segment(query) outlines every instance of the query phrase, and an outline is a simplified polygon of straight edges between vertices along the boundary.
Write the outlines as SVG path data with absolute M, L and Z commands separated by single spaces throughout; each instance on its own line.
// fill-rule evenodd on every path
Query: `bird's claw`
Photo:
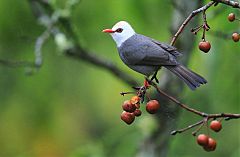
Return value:
M 158 78 L 157 80 L 157 75 L 158 69 L 151 78 L 150 80 L 152 81 L 155 80 L 158 84 L 159 82 Z

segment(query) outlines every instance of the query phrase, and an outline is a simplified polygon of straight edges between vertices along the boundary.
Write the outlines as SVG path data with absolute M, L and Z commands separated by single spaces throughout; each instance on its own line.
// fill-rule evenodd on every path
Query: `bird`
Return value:
M 156 76 L 158 71 L 163 67 L 169 70 L 179 78 L 192 90 L 194 90 L 201 85 L 208 83 L 203 77 L 189 69 L 177 61 L 177 58 L 182 55 L 175 47 L 158 41 L 149 37 L 136 33 L 135 31 L 129 23 L 125 21 L 120 21 L 115 24 L 111 29 L 104 29 L 102 32 L 110 34 L 115 42 L 117 46 L 118 52 L 121 59 L 129 68 L 148 77 L 152 76 L 151 81 L 154 79 L 158 82 L 158 80 Z

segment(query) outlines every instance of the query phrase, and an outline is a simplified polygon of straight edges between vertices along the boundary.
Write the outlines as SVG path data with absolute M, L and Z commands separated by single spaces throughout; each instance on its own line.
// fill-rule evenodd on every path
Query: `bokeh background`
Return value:
M 30 76 L 25 74 L 28 68 L 11 68 L 0 64 L 0 157 L 7 157 L 101 157 L 109 156 L 120 157 L 131 157 L 135 155 L 142 140 L 151 133 L 151 128 L 155 128 L 154 118 L 146 112 L 129 127 L 121 121 L 119 116 L 122 110 L 121 105 L 123 101 L 130 98 L 130 96 L 123 97 L 118 94 L 122 91 L 132 90 L 129 86 L 108 72 L 88 63 L 74 60 L 63 55 L 51 38 L 44 44 L 43 51 L 44 62 L 41 68 Z M 144 0 L 140 1 L 130 0 L 82 0 L 72 11 L 71 18 L 75 31 L 83 47 L 94 52 L 98 55 L 111 60 L 127 73 L 135 77 L 140 82 L 144 80 L 142 76 L 128 69 L 119 59 L 115 45 L 108 35 L 101 33 L 101 29 L 110 27 L 119 20 L 127 20 L 133 25 L 136 31 L 164 42 L 169 42 L 171 38 L 169 29 L 173 7 L 169 0 Z M 240 22 L 231 23 L 227 21 L 227 16 L 231 11 L 239 15 L 239 11 L 219 4 L 219 9 L 212 8 L 207 11 L 208 19 L 211 30 L 207 34 L 207 38 L 212 44 L 212 50 L 206 55 L 198 50 L 198 43 L 201 39 L 201 33 L 196 36 L 196 42 L 188 41 L 195 46 L 188 66 L 204 76 L 209 83 L 193 92 L 186 88 L 180 99 L 190 106 L 206 112 L 213 113 L 230 112 L 239 113 L 240 78 L 240 43 L 235 43 L 230 39 L 225 39 L 213 35 L 216 30 L 230 35 L 240 27 Z M 8 60 L 23 60 L 34 61 L 34 47 L 36 39 L 45 29 L 38 22 L 32 12 L 28 0 L 1 0 L 0 5 L 0 58 Z M 223 156 L 240 157 L 240 123 L 238 119 L 227 122 L 223 121 L 223 130 L 219 133 L 209 132 L 218 142 L 217 150 L 210 153 L 203 151 L 196 143 L 190 131 L 170 138 L 169 156 L 174 157 L 201 156 L 218 157 Z M 200 118 L 188 112 L 183 111 L 179 119 L 175 119 L 178 123 L 179 128 L 184 127 L 198 120 Z M 54 0 L 50 2 L 57 8 L 64 7 L 67 0 Z M 202 132 L 207 132 L 203 128 Z M 218 10 L 217 16 L 214 15 Z

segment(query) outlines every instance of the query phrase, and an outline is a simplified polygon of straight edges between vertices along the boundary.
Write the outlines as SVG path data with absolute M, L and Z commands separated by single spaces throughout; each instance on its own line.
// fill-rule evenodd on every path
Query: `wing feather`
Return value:
M 152 41 L 152 39 L 142 35 L 138 34 L 137 34 L 132 37 L 123 43 L 123 44 L 119 49 L 120 55 L 125 64 L 130 65 L 145 65 L 154 66 L 173 65 L 177 65 L 178 63 L 175 56 L 168 52 L 168 51 Z

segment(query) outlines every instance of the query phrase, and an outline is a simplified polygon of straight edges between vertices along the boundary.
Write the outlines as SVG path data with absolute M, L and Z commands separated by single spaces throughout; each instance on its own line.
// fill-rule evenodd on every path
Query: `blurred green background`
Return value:
M 151 129 L 155 125 L 153 116 L 145 113 L 130 126 L 125 125 L 120 119 L 121 107 L 122 102 L 131 96 L 123 97 L 118 94 L 122 91 L 132 90 L 127 85 L 106 71 L 86 63 L 73 60 L 60 53 L 53 40 L 49 39 L 43 48 L 44 65 L 31 76 L 25 75 L 26 68 L 11 68 L 0 65 L 0 157 L 7 157 L 103 157 L 107 156 L 120 157 L 130 157 L 135 155 L 142 140 L 151 133 Z M 101 56 L 111 60 L 122 69 L 140 81 L 144 80 L 142 76 L 128 69 L 119 59 L 115 45 L 108 35 L 101 33 L 102 28 L 108 28 L 118 21 L 127 20 L 133 25 L 136 31 L 164 42 L 169 42 L 171 38 L 170 31 L 171 17 L 173 8 L 169 0 L 144 0 L 140 1 L 134 0 L 100 0 L 82 0 L 73 10 L 71 17 L 75 31 L 83 46 Z M 187 89 L 183 91 L 181 100 L 193 107 L 206 112 L 213 113 L 230 112 L 239 113 L 240 78 L 240 43 L 235 43 L 230 39 L 223 39 L 207 34 L 207 38 L 212 44 L 212 50 L 207 54 L 200 52 L 197 47 L 198 43 L 188 43 L 195 45 L 189 67 L 201 74 L 210 82 L 194 92 Z M 0 59 L 34 61 L 34 46 L 36 38 L 45 30 L 32 14 L 30 6 L 27 0 L 1 0 L 0 5 Z M 209 132 L 218 142 L 217 150 L 210 153 L 204 151 L 196 144 L 195 139 L 191 135 L 191 131 L 171 137 L 169 155 L 170 157 L 219 156 L 240 157 L 240 123 L 237 119 L 227 122 L 223 121 L 223 130 L 217 134 Z M 223 9 L 218 16 L 214 16 L 214 7 L 207 12 L 209 18 L 208 22 L 211 27 L 210 31 L 221 31 L 231 35 L 233 31 L 239 29 L 239 22 L 229 23 L 226 17 L 232 11 L 239 15 L 239 11 L 219 5 L 219 10 Z M 178 127 L 182 128 L 200 119 L 196 115 L 183 111 L 180 117 Z M 55 8 L 62 8 L 67 0 L 51 1 Z M 201 33 L 195 37 L 200 41 Z

